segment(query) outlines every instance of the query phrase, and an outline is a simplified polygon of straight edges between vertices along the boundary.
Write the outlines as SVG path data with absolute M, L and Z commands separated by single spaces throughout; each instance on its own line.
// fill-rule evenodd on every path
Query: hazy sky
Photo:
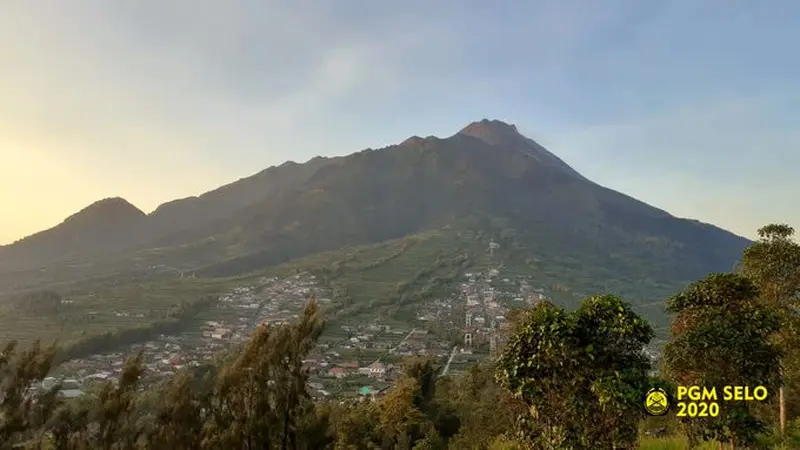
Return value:
M 762 224 L 779 220 L 800 227 L 800 108 L 800 2 L 789 0 L 653 0 L 454 1 L 296 0 L 287 1 L 147 0 L 0 0 L 0 244 L 50 226 L 99 198 L 121 195 L 148 213 L 165 200 L 194 195 L 287 160 L 304 161 L 316 155 L 338 155 L 399 142 L 412 134 L 449 136 L 472 120 L 491 118 L 512 122 L 589 178 L 676 214 L 710 222 L 749 237 Z

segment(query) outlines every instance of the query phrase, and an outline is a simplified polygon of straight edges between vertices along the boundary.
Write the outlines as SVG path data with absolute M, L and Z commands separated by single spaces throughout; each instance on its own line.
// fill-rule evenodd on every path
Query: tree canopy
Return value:
M 777 314 L 758 301 L 759 290 L 749 279 L 737 274 L 711 274 L 705 279 L 694 283 L 668 301 L 668 310 L 676 314 L 673 324 L 673 339 L 666 344 L 664 353 L 665 375 L 672 381 L 683 386 L 700 386 L 715 390 L 721 398 L 724 386 L 764 386 L 773 394 L 780 385 L 780 349 L 770 341 L 771 335 L 780 328 Z M 693 437 L 705 439 L 711 438 L 743 444 L 752 443 L 759 432 L 764 431 L 764 424 L 753 415 L 751 405 L 745 402 L 720 402 L 720 417 L 692 418 L 686 419 Z

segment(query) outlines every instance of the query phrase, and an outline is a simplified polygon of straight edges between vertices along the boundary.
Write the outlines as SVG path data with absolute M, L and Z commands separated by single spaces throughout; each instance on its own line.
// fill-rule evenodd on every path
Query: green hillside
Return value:
M 0 249 L 0 296 L 11 297 L 27 291 L 47 288 L 71 290 L 76 282 L 89 292 L 98 284 L 151 283 L 189 273 L 212 284 L 216 280 L 306 266 L 338 293 L 343 318 L 363 314 L 407 319 L 417 304 L 449 294 L 464 272 L 501 264 L 506 272 L 527 276 L 558 302 L 569 307 L 588 294 L 615 293 L 627 299 L 659 327 L 667 322 L 660 306 L 664 299 L 690 282 L 712 272 L 730 270 L 749 241 L 714 226 L 680 218 L 586 179 L 550 152 L 503 122 L 485 120 L 472 123 L 450 138 L 411 138 L 400 144 L 337 158 L 316 158 L 304 164 L 283 164 L 194 198 L 172 201 L 146 216 L 123 200 L 105 201 L 71 217 L 66 223 Z M 48 259 L 51 240 L 69 251 Z M 490 240 L 500 245 L 491 260 L 486 259 Z M 128 216 L 136 217 L 135 228 L 125 221 Z

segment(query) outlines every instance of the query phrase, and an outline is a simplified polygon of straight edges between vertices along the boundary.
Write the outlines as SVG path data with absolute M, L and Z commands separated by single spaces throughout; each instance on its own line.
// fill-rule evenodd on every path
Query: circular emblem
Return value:
M 671 406 L 667 392 L 660 388 L 651 388 L 645 395 L 643 401 L 644 411 L 651 416 L 660 416 L 666 414 Z

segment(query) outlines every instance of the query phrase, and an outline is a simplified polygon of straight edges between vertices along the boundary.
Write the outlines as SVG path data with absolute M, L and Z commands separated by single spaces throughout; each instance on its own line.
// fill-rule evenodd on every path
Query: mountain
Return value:
M 301 185 L 265 199 L 238 212 L 223 223 L 204 229 L 202 235 L 217 236 L 217 247 L 240 246 L 254 250 L 237 260 L 216 265 L 225 275 L 247 268 L 272 264 L 324 250 L 391 239 L 429 229 L 471 221 L 505 223 L 495 231 L 517 236 L 518 245 L 538 254 L 553 255 L 614 267 L 621 273 L 644 273 L 657 279 L 664 272 L 674 279 L 690 280 L 713 270 L 729 270 L 749 241 L 710 225 L 678 218 L 632 198 L 589 181 L 543 147 L 519 134 L 512 125 L 485 120 L 471 124 L 450 138 L 413 138 L 400 145 L 356 153 L 323 167 Z M 232 269 L 222 270 L 227 263 Z
M 116 213 L 88 214 L 96 205 L 75 215 L 82 220 L 69 219 L 61 225 L 2 249 L 0 259 L 13 252 L 15 262 L 66 254 L 108 254 L 123 252 L 149 261 L 198 271 L 199 276 L 229 276 L 344 247 L 378 243 L 438 230 L 449 236 L 438 243 L 443 253 L 430 256 L 436 261 L 456 251 L 475 252 L 491 239 L 500 242 L 509 263 L 558 283 L 592 293 L 599 290 L 626 291 L 645 303 L 712 271 L 729 271 L 749 241 L 717 227 L 678 217 L 590 181 L 537 142 L 520 134 L 514 125 L 486 119 L 468 125 L 448 138 L 413 136 L 400 144 L 376 150 L 368 149 L 345 157 L 313 159 L 303 164 L 286 163 L 199 196 L 166 203 L 147 216 L 122 200 L 113 200 Z M 465 243 L 467 234 L 486 241 L 479 246 Z
M 126 248 L 135 242 L 139 228 L 147 222 L 146 214 L 122 198 L 106 198 L 92 204 L 65 219 L 62 223 L 50 229 L 32 235 L 0 248 L 0 267 L 12 265 L 38 264 L 69 259 L 88 254 L 100 254 Z

